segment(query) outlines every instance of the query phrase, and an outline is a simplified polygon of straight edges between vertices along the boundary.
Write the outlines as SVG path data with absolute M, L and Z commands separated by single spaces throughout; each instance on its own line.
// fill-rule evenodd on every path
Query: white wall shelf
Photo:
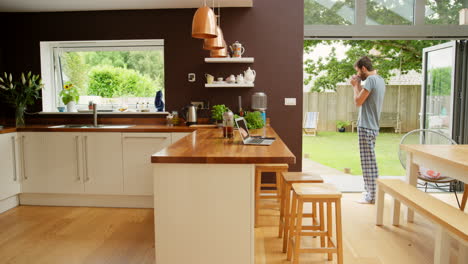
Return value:
M 205 58 L 205 63 L 252 63 L 254 62 L 254 58 L 252 57 L 243 57 L 241 58 Z
M 232 84 L 226 83 L 222 83 L 224 84 L 205 84 L 205 88 L 250 88 L 254 87 L 254 84 L 235 84 L 237 83 Z

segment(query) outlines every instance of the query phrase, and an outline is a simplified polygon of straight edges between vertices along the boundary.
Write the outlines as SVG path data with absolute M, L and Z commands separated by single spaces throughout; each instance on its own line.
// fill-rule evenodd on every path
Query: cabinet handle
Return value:
M 16 158 L 16 144 L 15 140 L 16 140 L 15 136 L 13 136 L 11 137 L 12 145 L 13 163 L 14 172 L 14 176 L 13 180 L 16 182 L 18 180 L 17 175 Z
M 23 178 L 24 180 L 28 180 L 28 178 L 26 174 L 25 163 L 25 159 L 24 155 L 25 149 L 24 145 L 25 143 L 25 137 L 23 134 L 21 137 L 21 162 L 22 166 Z
M 85 178 L 84 182 L 88 182 L 90 180 L 88 172 L 88 147 L 87 140 L 88 136 L 84 136 L 84 147 L 85 163 Z
M 79 141 L 79 136 L 75 136 L 75 146 L 76 162 L 76 173 L 77 181 L 81 181 L 80 175 L 79 164 L 79 144 L 78 139 Z

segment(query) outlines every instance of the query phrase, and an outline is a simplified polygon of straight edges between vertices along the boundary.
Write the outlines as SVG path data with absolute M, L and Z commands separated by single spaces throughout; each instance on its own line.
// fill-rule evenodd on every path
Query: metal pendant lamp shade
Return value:
M 193 18 L 192 27 L 192 37 L 200 39 L 209 39 L 217 37 L 216 31 L 217 27 L 216 18 L 215 14 L 212 9 L 206 6 L 198 8 Z
M 218 25 L 216 29 L 217 37 L 215 38 L 206 39 L 204 40 L 203 49 L 208 50 L 217 50 L 225 48 L 225 43 L 223 33 L 220 27 Z
M 227 46 L 225 41 L 223 41 L 224 47 L 222 49 L 212 50 L 210 52 L 210 57 L 215 58 L 223 58 L 228 57 L 228 53 Z

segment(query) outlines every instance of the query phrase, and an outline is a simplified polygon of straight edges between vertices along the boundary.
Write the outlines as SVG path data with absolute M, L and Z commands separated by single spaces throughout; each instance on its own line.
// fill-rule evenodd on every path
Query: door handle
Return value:
M 84 136 L 84 153 L 85 159 L 84 157 L 85 165 L 85 177 L 84 182 L 88 182 L 90 180 L 88 172 L 88 145 L 87 140 L 88 136 Z
M 76 175 L 77 181 L 81 181 L 79 166 L 79 136 L 75 136 L 75 146 L 76 162 Z
M 16 137 L 14 136 L 11 137 L 12 146 L 13 162 L 14 175 L 13 180 L 16 182 L 18 180 L 17 175 L 16 158 L 16 143 L 15 145 Z
M 23 178 L 24 180 L 28 180 L 28 179 L 26 172 L 25 159 L 24 155 L 25 149 L 24 143 L 25 145 L 25 137 L 23 134 L 21 137 L 21 159 Z

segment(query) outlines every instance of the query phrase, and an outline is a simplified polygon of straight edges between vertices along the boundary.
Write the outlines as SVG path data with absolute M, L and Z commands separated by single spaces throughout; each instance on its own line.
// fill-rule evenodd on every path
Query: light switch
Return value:
M 195 73 L 189 73 L 188 76 L 188 81 L 191 82 L 195 82 L 196 81 L 196 77 Z
M 295 106 L 296 104 L 296 98 L 285 98 L 285 105 L 290 106 Z

